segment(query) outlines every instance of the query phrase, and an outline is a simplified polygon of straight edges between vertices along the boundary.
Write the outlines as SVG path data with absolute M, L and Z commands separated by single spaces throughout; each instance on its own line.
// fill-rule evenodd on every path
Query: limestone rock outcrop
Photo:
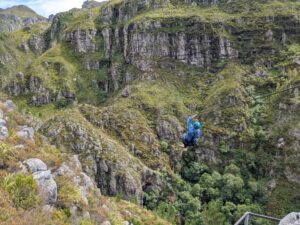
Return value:
M 57 199 L 57 185 L 53 178 L 51 172 L 47 167 L 45 163 L 39 159 L 35 158 L 30 159 L 26 160 L 23 163 L 23 172 L 32 174 L 33 177 L 36 181 L 38 185 L 38 189 L 39 195 L 45 204 L 47 204 L 51 205 L 55 203 Z
M 293 212 L 291 213 L 286 216 L 280 221 L 279 225 L 300 225 L 300 213 Z

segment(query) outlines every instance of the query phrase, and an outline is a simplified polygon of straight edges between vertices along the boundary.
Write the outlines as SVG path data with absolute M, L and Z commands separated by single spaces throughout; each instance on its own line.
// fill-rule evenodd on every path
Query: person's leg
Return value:
M 187 147 L 186 134 L 185 132 L 181 137 L 183 145 L 184 145 L 184 149 L 185 148 Z

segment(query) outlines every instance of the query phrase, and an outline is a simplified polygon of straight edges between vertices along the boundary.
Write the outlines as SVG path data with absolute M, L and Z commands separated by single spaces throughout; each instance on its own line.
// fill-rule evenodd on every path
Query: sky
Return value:
M 47 17 L 52 14 L 55 14 L 59 12 L 67 11 L 73 8 L 81 8 L 82 5 L 85 0 L 0 0 L 0 8 L 7 8 L 16 5 L 25 5 L 29 7 L 41 15 Z M 100 1 L 102 0 L 98 0 L 96 1 Z

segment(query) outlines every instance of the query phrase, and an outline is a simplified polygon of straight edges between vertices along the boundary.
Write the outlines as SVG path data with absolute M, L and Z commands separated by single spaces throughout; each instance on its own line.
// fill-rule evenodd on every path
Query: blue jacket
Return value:
M 189 117 L 186 122 L 187 129 L 185 137 L 185 140 L 188 142 L 193 142 L 193 144 L 196 144 L 201 135 L 201 130 L 199 129 L 194 129 L 192 118 L 193 117 Z

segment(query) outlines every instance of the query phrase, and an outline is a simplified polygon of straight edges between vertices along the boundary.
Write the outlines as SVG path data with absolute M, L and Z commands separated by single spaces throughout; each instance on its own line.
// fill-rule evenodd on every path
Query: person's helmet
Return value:
M 200 122 L 195 122 L 194 125 L 194 129 L 200 129 L 202 126 Z

